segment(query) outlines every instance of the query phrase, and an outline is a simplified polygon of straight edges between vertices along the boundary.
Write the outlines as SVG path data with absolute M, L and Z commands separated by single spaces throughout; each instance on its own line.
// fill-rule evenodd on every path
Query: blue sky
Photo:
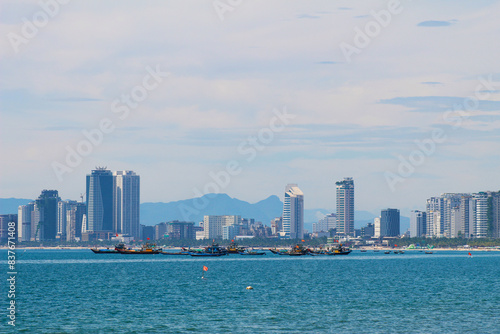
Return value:
M 282 198 L 286 183 L 297 183 L 304 193 L 306 208 L 335 208 L 335 181 L 347 176 L 355 177 L 357 209 L 377 212 L 386 207 L 399 208 L 406 215 L 411 209 L 423 209 L 426 198 L 446 192 L 470 192 L 500 189 L 500 131 L 500 21 L 500 3 L 489 1 L 402 1 L 383 27 L 375 16 L 389 11 L 391 1 L 243 1 L 221 14 L 213 5 L 229 3 L 222 1 L 71 1 L 61 5 L 33 37 L 23 36 L 23 26 L 44 12 L 38 1 L 3 1 L 0 5 L 0 108 L 0 153 L 4 159 L 0 173 L 0 197 L 36 198 L 42 189 L 58 189 L 62 197 L 76 199 L 85 191 L 85 176 L 94 166 L 106 166 L 113 170 L 133 170 L 141 175 L 141 201 L 170 201 L 190 198 L 212 181 L 210 174 L 224 171 L 228 162 L 235 161 L 241 169 L 219 191 L 252 203 L 274 194 Z M 53 163 L 66 165 L 67 147 L 74 149 L 86 139 L 82 131 L 96 130 L 104 118 L 114 125 L 79 163 L 58 177 Z M 121 120 L 112 103 L 142 85 L 150 69 L 169 73 Z M 248 139 L 268 130 L 277 109 L 293 115 L 282 131 L 274 131 L 271 139 L 261 143 L 252 160 L 240 150 L 251 147 Z M 444 139 L 436 142 L 431 154 L 425 154 L 415 141 L 431 141 L 433 131 L 441 131 Z M 399 173 L 401 159 L 421 157 L 409 173 Z M 370 34 L 368 45 L 356 46 L 358 31 Z M 12 42 L 13 33 L 27 39 L 15 52 Z M 341 45 L 356 47 L 358 52 L 346 57 Z M 386 175 L 396 175 L 398 181 L 391 186 Z

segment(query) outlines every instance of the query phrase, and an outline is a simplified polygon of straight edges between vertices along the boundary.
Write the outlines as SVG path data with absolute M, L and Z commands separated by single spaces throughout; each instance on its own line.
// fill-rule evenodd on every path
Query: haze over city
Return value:
M 286 183 L 297 183 L 304 194 L 305 208 L 335 208 L 335 181 L 352 176 L 356 184 L 356 209 L 379 213 L 381 208 L 400 208 L 402 215 L 424 207 L 426 198 L 446 192 L 498 191 L 500 108 L 499 36 L 498 1 L 457 1 L 454 7 L 427 1 L 402 1 L 392 8 L 387 1 L 362 2 L 244 1 L 228 9 L 211 1 L 151 2 L 141 8 L 133 2 L 107 3 L 70 2 L 53 11 L 49 21 L 27 36 L 22 21 L 46 10 L 35 2 L 3 1 L 0 8 L 0 29 L 4 31 L 0 46 L 1 155 L 6 158 L 1 170 L 0 197 L 36 198 L 42 189 L 57 189 L 62 198 L 78 199 L 85 190 L 85 175 L 97 166 L 106 166 L 112 170 L 132 170 L 141 175 L 141 202 L 165 202 L 201 196 L 207 189 L 254 203 L 274 194 L 282 198 Z M 223 173 L 230 175 L 214 189 L 206 186 Z

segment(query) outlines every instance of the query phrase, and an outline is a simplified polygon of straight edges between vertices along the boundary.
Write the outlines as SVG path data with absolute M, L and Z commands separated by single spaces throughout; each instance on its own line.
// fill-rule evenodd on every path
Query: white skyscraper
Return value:
M 340 233 L 352 235 L 354 234 L 354 183 L 352 178 L 347 177 L 342 181 L 336 182 L 336 187 L 337 227 L 337 233 Z
M 34 208 L 35 204 L 33 202 L 26 205 L 19 206 L 18 211 L 18 241 L 30 241 L 31 235 L 31 229 L 32 221 L 34 218 Z
M 66 221 L 67 215 L 66 211 L 69 203 L 66 201 L 60 201 L 58 202 L 57 211 L 57 233 L 56 238 L 63 240 L 67 239 L 66 238 L 66 229 L 67 225 Z
M 432 197 L 427 199 L 426 206 L 426 237 L 443 237 L 444 229 L 444 212 L 443 197 Z
M 140 226 L 140 176 L 132 171 L 117 171 L 113 173 L 113 207 L 114 211 L 113 218 L 113 232 L 124 234 L 128 234 L 138 239 L 140 236 L 139 224 Z
M 380 217 L 376 217 L 375 219 L 374 217 L 374 237 L 379 238 L 381 235 L 381 219 Z
M 487 193 L 481 192 L 482 193 L 473 194 L 473 198 L 475 203 L 475 229 L 476 227 L 475 236 L 478 238 L 484 238 L 488 236 L 488 197 Z
M 297 184 L 288 184 L 285 189 L 284 201 L 283 210 L 283 230 L 286 238 L 295 239 L 303 239 L 304 214 L 304 195 L 302 191 L 298 188 Z

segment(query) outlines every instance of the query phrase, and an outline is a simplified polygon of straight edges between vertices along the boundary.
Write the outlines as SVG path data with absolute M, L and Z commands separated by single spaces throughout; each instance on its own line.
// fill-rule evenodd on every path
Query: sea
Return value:
M 15 276 L 15 326 L 9 325 L 10 286 L 6 250 L 0 251 L 4 276 L 1 333 L 276 333 L 500 333 L 500 252 L 473 252 L 471 257 L 467 251 L 435 251 L 430 254 L 415 250 L 399 254 L 368 251 L 364 253 L 357 250 L 346 256 L 304 256 L 296 257 L 275 255 L 269 252 L 262 256 L 229 255 L 217 258 L 197 258 L 188 256 L 95 254 L 88 250 L 20 250 L 16 251 Z

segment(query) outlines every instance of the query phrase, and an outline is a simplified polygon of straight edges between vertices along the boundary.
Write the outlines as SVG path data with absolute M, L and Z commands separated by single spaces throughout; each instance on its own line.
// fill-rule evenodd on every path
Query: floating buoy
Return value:
M 251 286 L 247 286 L 246 288 L 247 290 L 251 290 L 254 288 Z

